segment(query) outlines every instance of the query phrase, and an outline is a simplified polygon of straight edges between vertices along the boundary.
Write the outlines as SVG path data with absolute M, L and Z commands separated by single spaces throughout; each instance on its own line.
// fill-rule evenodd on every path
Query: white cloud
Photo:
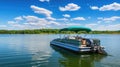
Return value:
M 26 23 L 32 25 L 39 26 L 43 26 L 51 24 L 49 21 L 44 18 L 39 18 L 35 16 L 24 16 Z
M 86 26 L 91 27 L 98 25 L 96 23 L 92 23 L 90 24 L 86 24 Z
M 0 25 L 0 29 L 2 30 L 6 30 L 7 29 L 7 25 Z
M 44 1 L 48 2 L 51 0 L 38 0 L 41 2 L 46 2 Z
M 107 5 L 105 5 L 99 8 L 100 11 L 113 10 L 115 11 L 120 10 L 120 4 L 115 2 L 114 3 Z
M 50 24 L 53 25 L 58 25 L 56 26 L 62 25 L 58 22 L 52 21 L 50 21 Z
M 77 18 L 73 18 L 72 20 L 87 20 L 83 17 L 75 17 Z
M 13 24 L 17 24 L 19 22 L 13 21 L 8 21 L 8 24 L 13 25 Z
M 116 11 L 120 10 L 120 3 L 115 2 L 113 3 L 108 5 L 104 5 L 101 7 L 93 6 L 89 7 L 94 10 L 98 10 L 97 9 L 101 11 L 107 11 L 111 10 Z
M 120 16 L 114 16 L 107 18 L 99 17 L 98 19 L 106 22 L 110 22 L 115 21 L 120 19 Z
M 15 21 L 8 21 L 9 26 L 13 27 L 15 29 L 19 28 L 20 29 L 25 27 L 26 26 L 22 25 Z
M 100 9 L 96 6 L 91 6 L 89 7 L 93 10 L 95 10 Z
M 52 20 L 56 20 L 56 19 L 52 17 L 48 17 L 45 19 Z
M 75 23 L 71 22 L 67 23 L 69 22 L 65 23 L 58 23 L 60 24 L 56 27 L 58 28 L 62 28 L 72 26 L 81 26 L 81 24 L 79 23 Z
M 19 16 L 15 18 L 14 19 L 14 20 L 19 21 L 23 20 L 24 19 L 20 16 Z
M 42 14 L 46 16 L 46 19 L 51 20 L 57 20 L 55 18 L 51 17 L 51 14 L 53 14 L 53 12 L 44 8 L 36 7 L 38 6 L 31 5 L 31 7 L 35 13 Z
M 99 24 L 103 21 L 97 21 L 98 25 Z
M 69 26 L 80 26 L 82 24 L 78 23 L 66 23 L 68 24 L 64 24 L 62 25 Z
M 109 18 L 105 18 L 102 20 L 107 21 L 114 21 L 118 19 L 120 19 L 120 17 L 118 16 L 114 16 Z
M 22 17 L 26 20 L 24 21 L 31 22 L 35 22 L 40 20 L 44 20 L 44 18 L 41 19 L 35 16 L 33 16 L 27 15 L 29 16 L 24 16 Z
M 28 15 L 28 16 L 21 16 L 22 19 L 23 19 L 23 21 L 20 21 L 18 22 L 15 19 L 13 21 L 8 21 L 8 25 L 11 27 L 9 29 L 40 29 L 40 28 L 50 28 L 51 27 L 51 28 L 62 28 L 62 27 L 66 27 L 66 26 L 80 26 L 81 24 L 78 23 L 68 23 L 66 22 L 65 24 L 63 21 L 67 21 L 68 19 L 65 18 L 57 19 L 57 21 L 54 20 L 51 21 L 51 20 L 49 20 L 45 18 L 40 18 L 36 16 L 31 16 L 31 15 Z M 61 20 L 62 22 L 57 22 L 57 21 Z M 23 22 L 22 24 L 21 22 Z M 24 21 L 24 22 L 23 21 Z
M 95 24 L 94 23 L 92 24 L 88 24 L 84 25 L 92 29 L 93 30 L 102 30 L 100 31 L 109 30 L 120 30 L 120 24 L 108 24 L 110 25 L 106 24 L 108 25 Z
M 61 18 L 56 20 L 64 21 L 68 21 L 68 19 L 66 18 Z
M 44 8 L 38 7 L 34 5 L 31 5 L 32 10 L 36 13 L 45 15 L 46 17 L 50 17 L 52 13 L 53 12 Z
M 40 18 L 36 16 L 33 16 L 29 15 L 27 16 L 21 16 L 22 20 L 23 18 L 24 23 L 19 23 L 22 21 L 17 22 L 15 19 L 12 21 L 8 21 L 9 26 L 10 26 L 16 29 L 16 28 L 19 29 L 37 29 L 50 27 L 55 26 L 59 26 L 60 25 L 59 22 L 52 21 L 49 17 L 49 19 L 45 18 Z
M 70 16 L 69 14 L 64 14 L 63 16 L 67 18 L 71 17 Z
M 85 26 L 89 27 L 93 30 L 119 30 L 120 28 L 120 24 L 105 24 L 95 23 L 87 24 L 83 25 L 79 23 L 67 22 L 56 22 L 59 20 L 55 21 L 52 21 L 45 18 L 40 18 L 36 16 L 33 16 L 29 15 L 27 16 L 22 16 L 20 17 L 24 20 L 18 22 L 14 19 L 13 21 L 8 21 L 8 26 L 4 25 L 0 25 L 0 28 L 3 29 L 33 29 L 48 28 L 62 28 L 68 26 Z M 20 23 L 23 21 L 24 21 L 24 23 Z M 101 19 L 103 18 L 98 18 Z
M 59 7 L 59 10 L 62 11 L 75 11 L 80 9 L 81 7 L 76 4 L 72 3 L 67 4 L 65 7 Z

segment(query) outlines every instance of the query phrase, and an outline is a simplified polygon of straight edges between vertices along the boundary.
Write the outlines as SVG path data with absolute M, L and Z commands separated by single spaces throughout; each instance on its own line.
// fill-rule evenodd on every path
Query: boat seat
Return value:
M 82 39 L 81 42 L 83 43 L 80 45 L 86 47 L 87 45 L 86 39 Z
M 76 38 L 72 36 L 70 37 L 68 38 L 70 39 L 74 39 Z

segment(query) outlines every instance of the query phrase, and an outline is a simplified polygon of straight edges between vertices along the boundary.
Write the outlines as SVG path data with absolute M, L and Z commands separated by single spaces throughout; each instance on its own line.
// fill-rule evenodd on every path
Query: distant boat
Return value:
M 73 35 L 75 36 L 65 36 L 61 38 L 62 37 L 53 40 L 49 43 L 52 45 L 57 46 L 61 48 L 64 48 L 71 51 L 79 53 L 84 52 L 92 52 L 102 54 L 107 54 L 104 50 L 104 46 L 103 48 L 100 44 L 100 40 L 98 39 L 94 39 L 82 37 L 78 35 Z M 89 29 L 91 28 L 83 27 L 75 26 L 71 26 L 71 27 L 60 29 L 59 33 L 60 32 L 65 31 L 73 31 L 77 33 L 80 31 L 83 31 L 88 33 L 93 30 Z

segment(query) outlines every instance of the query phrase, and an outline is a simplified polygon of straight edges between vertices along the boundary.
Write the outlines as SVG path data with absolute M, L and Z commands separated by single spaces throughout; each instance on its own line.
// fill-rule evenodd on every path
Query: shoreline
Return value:
M 65 32 L 66 31 L 60 32 L 59 33 L 59 29 L 37 29 L 33 30 L 0 30 L 0 34 L 76 34 L 76 33 L 75 32 L 71 31 Z M 98 31 L 92 31 L 89 33 L 83 32 L 85 31 L 79 32 L 77 34 L 83 34 L 83 33 L 86 34 L 84 33 L 89 34 L 120 34 L 120 30 L 116 31 L 107 31 L 109 30 L 105 31 L 100 31 L 96 30 Z

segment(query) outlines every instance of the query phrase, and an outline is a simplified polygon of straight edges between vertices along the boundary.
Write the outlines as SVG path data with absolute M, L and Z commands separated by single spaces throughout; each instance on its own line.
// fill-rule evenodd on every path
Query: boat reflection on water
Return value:
M 107 57 L 105 55 L 95 54 L 86 53 L 82 54 L 84 53 L 80 54 L 77 54 L 64 49 L 51 45 L 51 46 L 56 52 L 60 53 L 63 57 L 64 58 L 61 58 L 58 60 L 60 64 L 60 67 L 62 66 L 65 67 L 95 67 L 95 63 L 98 62 L 100 62 L 103 58 Z

